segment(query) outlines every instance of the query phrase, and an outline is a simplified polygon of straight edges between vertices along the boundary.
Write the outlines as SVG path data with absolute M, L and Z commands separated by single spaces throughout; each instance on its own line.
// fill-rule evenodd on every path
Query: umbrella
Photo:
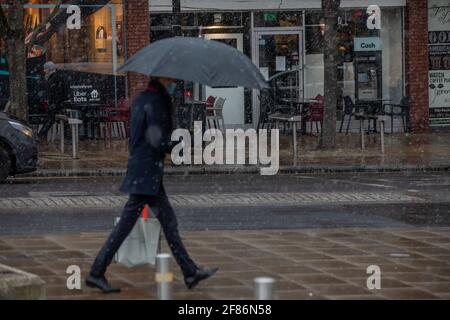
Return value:
M 149 45 L 142 49 L 134 55 L 123 65 L 117 71 L 132 71 L 152 76 L 168 77 L 188 81 L 197 82 L 212 87 L 216 87 L 241 86 L 250 88 L 261 89 L 269 87 L 263 76 L 258 69 L 249 58 L 233 47 L 217 41 L 206 40 L 201 38 L 185 37 L 174 37 L 157 41 Z

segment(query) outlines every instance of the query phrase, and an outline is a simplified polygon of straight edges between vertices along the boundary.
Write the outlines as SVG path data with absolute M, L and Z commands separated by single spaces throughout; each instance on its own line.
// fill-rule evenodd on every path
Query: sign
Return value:
M 286 71 L 286 57 L 284 56 L 276 56 L 276 71 Z
M 263 17 L 264 17 L 264 21 L 269 22 L 273 22 L 277 21 L 277 13 L 273 12 L 264 12 Z
M 429 0 L 428 19 L 429 26 L 428 27 L 429 34 L 428 38 L 429 48 L 429 94 L 430 124 L 433 126 L 446 126 L 450 125 L 450 7 L 448 7 L 448 1 L 436 0 Z
M 357 38 L 357 36 L 354 40 L 354 51 L 360 52 L 363 51 L 381 51 L 382 49 L 382 43 L 380 38 L 378 37 L 363 37 Z
M 101 100 L 99 91 L 96 89 L 91 85 L 71 85 L 70 88 L 72 93 L 71 96 L 71 101 L 75 104 L 86 104 L 99 102 Z

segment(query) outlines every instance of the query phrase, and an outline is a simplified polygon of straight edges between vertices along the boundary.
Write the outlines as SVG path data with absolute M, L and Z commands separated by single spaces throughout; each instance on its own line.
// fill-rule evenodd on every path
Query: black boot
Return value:
M 199 268 L 194 275 L 185 278 L 184 280 L 186 285 L 188 289 L 192 289 L 196 286 L 197 286 L 199 282 L 208 278 L 215 274 L 218 270 L 218 268 Z
M 97 277 L 90 274 L 86 277 L 85 283 L 88 287 L 101 289 L 100 290 L 104 293 L 111 293 L 120 292 L 120 288 L 115 288 L 110 285 L 105 277 L 106 276 Z

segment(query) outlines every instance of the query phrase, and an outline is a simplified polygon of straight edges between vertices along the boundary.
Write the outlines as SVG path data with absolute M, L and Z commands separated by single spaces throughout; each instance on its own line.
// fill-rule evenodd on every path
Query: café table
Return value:
M 301 99 L 297 98 L 281 98 L 280 101 L 284 102 L 290 105 L 291 114 L 292 113 L 297 113 L 303 115 L 303 117 L 301 123 L 301 130 L 302 134 L 306 134 L 306 124 L 308 119 L 306 115 L 306 109 L 309 105 L 314 103 L 318 103 L 319 101 L 314 99 L 306 98 Z
M 293 160 L 295 166 L 297 163 L 297 123 L 303 121 L 301 120 L 305 117 L 300 114 L 298 115 L 292 115 L 286 114 L 276 113 L 274 114 L 269 115 L 269 119 L 274 121 L 291 123 L 292 124 L 293 138 L 292 142 L 293 148 Z
M 96 139 L 95 132 L 95 125 L 100 122 L 102 115 L 101 113 L 102 109 L 107 107 L 107 104 L 103 103 L 89 103 L 85 104 L 71 104 L 69 109 L 78 110 L 81 115 L 81 119 L 83 122 L 83 137 L 89 139 Z M 92 133 L 92 135 L 87 133 Z
M 356 106 L 363 109 L 364 114 L 374 117 L 370 120 L 373 120 L 374 129 L 373 132 L 377 134 L 377 122 L 378 118 L 383 112 L 382 113 L 383 103 L 387 103 L 392 101 L 388 99 L 364 99 L 362 100 L 356 100 Z M 368 133 L 370 133 L 370 125 L 369 123 Z

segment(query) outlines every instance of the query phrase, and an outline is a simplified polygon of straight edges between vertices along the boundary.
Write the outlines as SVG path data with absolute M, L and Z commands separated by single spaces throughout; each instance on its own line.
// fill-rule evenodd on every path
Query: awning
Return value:
M 234 10 L 279 10 L 312 9 L 321 9 L 321 0 L 226 0 L 181 0 L 181 11 L 193 11 Z M 370 5 L 378 5 L 381 7 L 402 7 L 406 6 L 406 0 L 341 0 L 341 8 L 366 8 Z M 150 12 L 172 12 L 172 0 L 150 0 Z

